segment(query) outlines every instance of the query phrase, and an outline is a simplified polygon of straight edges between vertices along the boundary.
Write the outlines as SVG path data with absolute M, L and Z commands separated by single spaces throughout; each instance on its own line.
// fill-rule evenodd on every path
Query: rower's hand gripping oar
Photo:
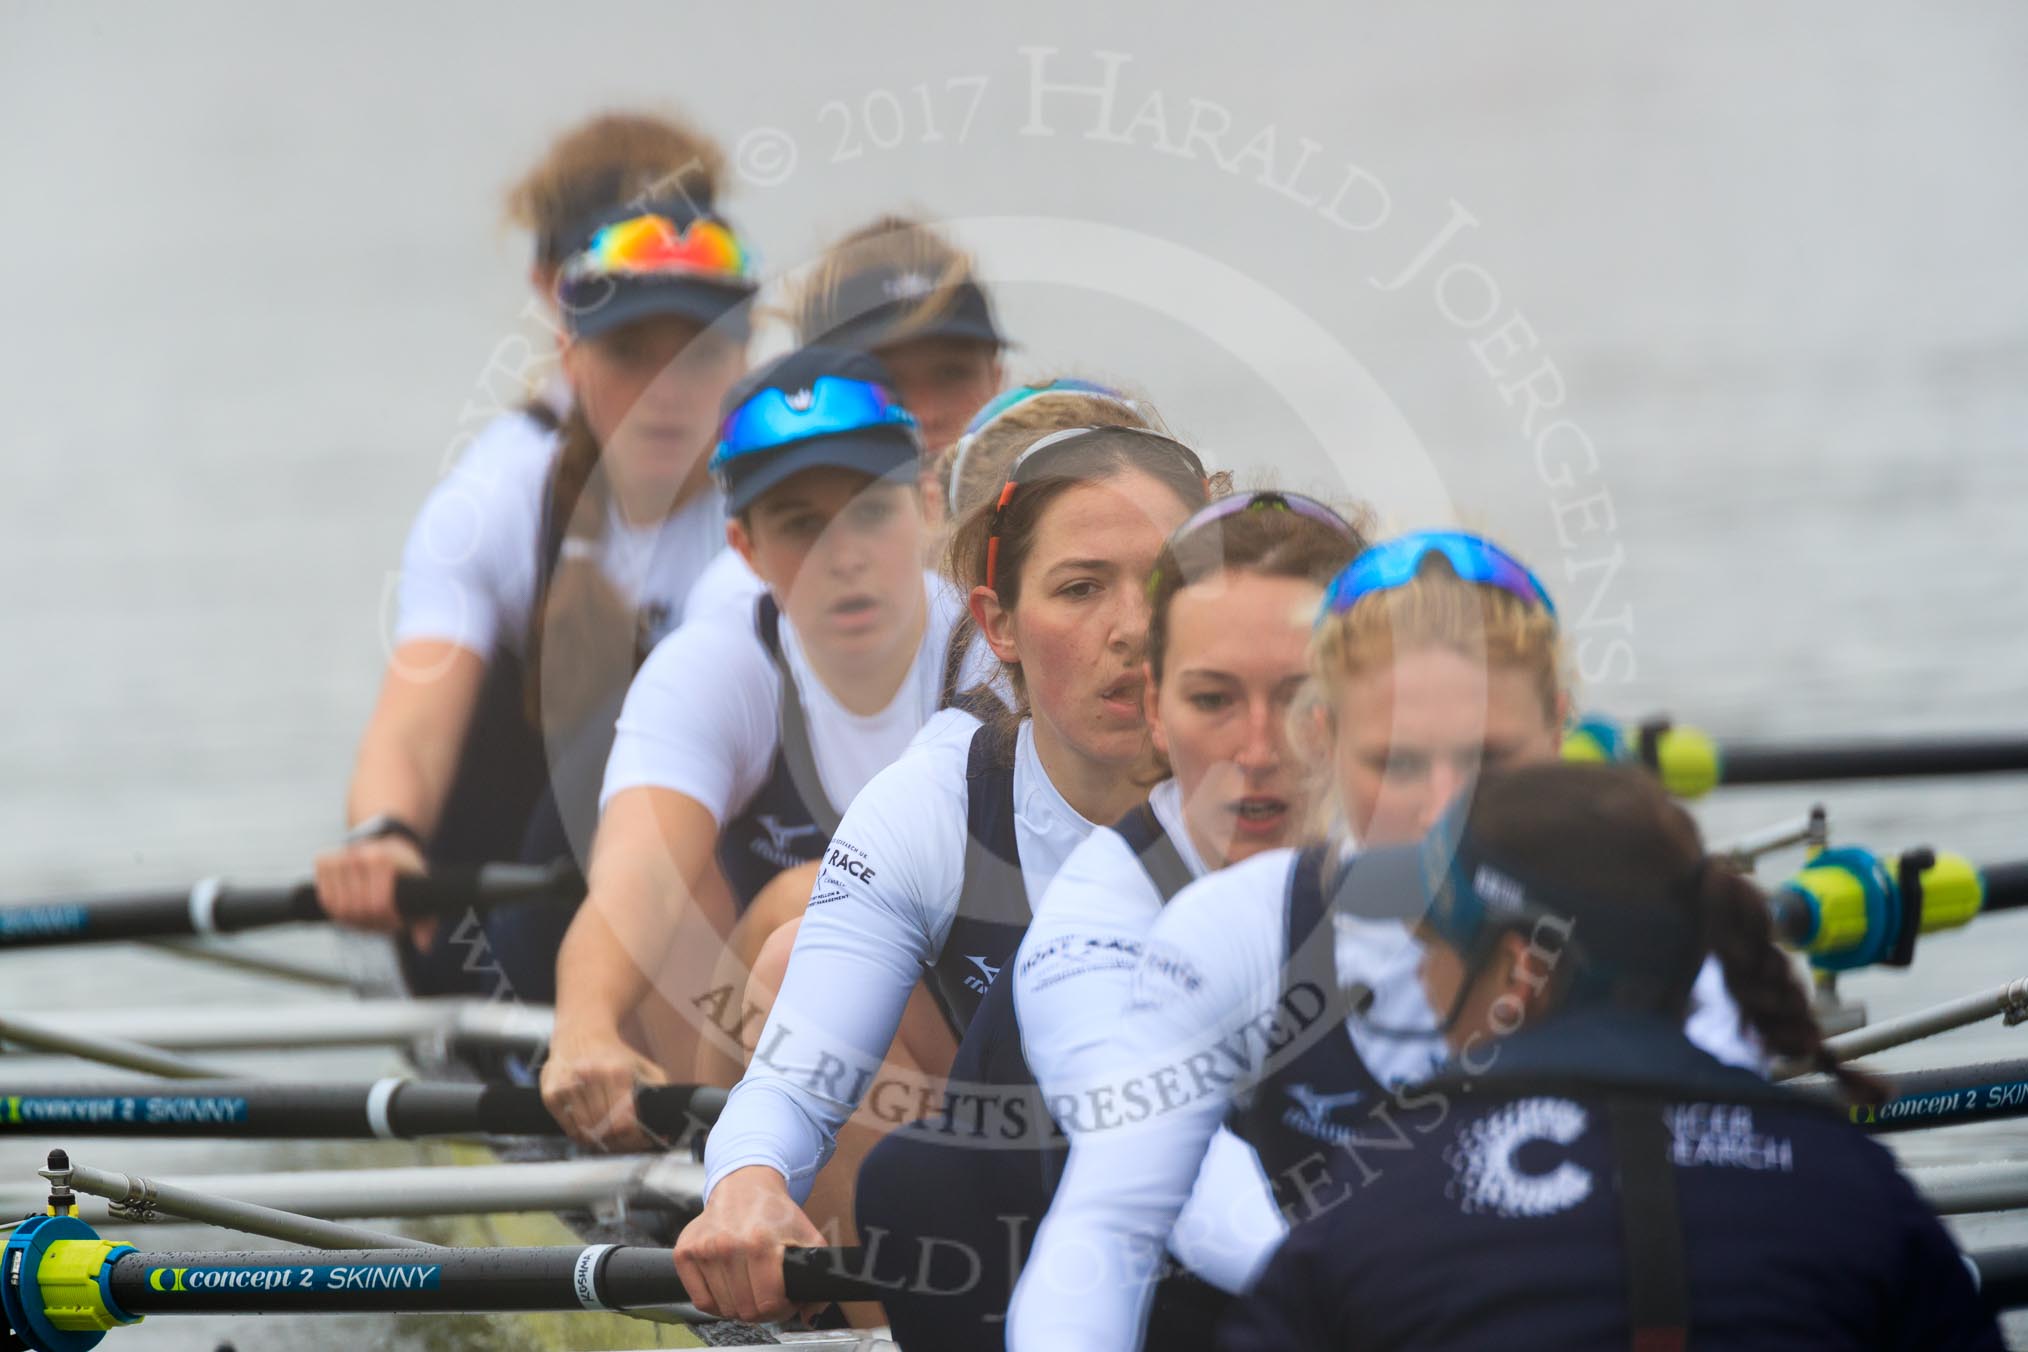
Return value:
M 327 921 L 312 883 L 250 889 L 207 878 L 186 891 L 161 891 L 54 900 L 0 907 L 0 949 L 229 933 L 283 924 Z M 455 917 L 469 910 L 527 901 L 575 902 L 584 896 L 584 881 L 569 858 L 548 865 L 488 864 L 472 868 L 445 868 L 426 876 L 400 876 L 395 883 L 396 908 L 406 920 Z
M 1562 752 L 1568 760 L 1646 765 L 1673 795 L 1696 799 L 1720 785 L 1815 783 L 1842 780 L 2028 772 L 2028 735 L 1947 738 L 1919 737 L 1840 743 L 1720 743 L 1700 730 L 1657 718 L 1626 726 L 1602 717 L 1589 716 L 1566 733 Z

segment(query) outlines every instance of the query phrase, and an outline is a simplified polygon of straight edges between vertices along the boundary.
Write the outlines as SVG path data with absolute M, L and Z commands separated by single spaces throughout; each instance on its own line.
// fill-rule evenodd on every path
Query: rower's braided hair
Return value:
M 1770 1054 L 1831 1075 L 1853 1103 L 1877 1104 L 1885 1096 L 1879 1083 L 1836 1062 L 1827 1048 L 1791 959 L 1776 945 L 1766 898 L 1753 882 L 1720 859 L 1707 857 L 1695 822 L 1650 773 L 1635 768 L 1564 762 L 1551 762 L 1486 773 L 1475 787 L 1467 829 L 1474 845 L 1526 877 L 1620 904 L 1638 912 L 1689 911 L 1685 942 L 1666 981 L 1628 974 L 1616 981 L 1609 998 L 1620 1007 L 1661 1013 L 1678 1022 L 1686 1016 L 1692 987 L 1707 954 L 1716 954 L 1742 1022 Z M 1586 934 L 1580 922 L 1572 936 L 1582 950 Z
M 1743 1023 L 1755 1030 L 1767 1050 L 1832 1076 L 1852 1102 L 1875 1106 L 1886 1097 L 1880 1082 L 1838 1063 L 1827 1047 L 1805 991 L 1788 956 L 1776 945 L 1767 898 L 1756 884 L 1732 868 L 1715 861 L 1704 870 L 1700 899 L 1709 943 L 1723 967 L 1727 989 L 1740 1010 Z
M 524 667 L 525 715 L 534 728 L 566 734 L 617 690 L 623 689 L 645 653 L 645 639 L 634 609 L 611 582 L 595 557 L 608 525 L 610 492 L 601 464 L 601 448 L 581 405 L 574 404 L 557 432 L 560 444 L 546 488 L 541 548 L 551 552 L 538 563 L 538 578 L 545 578 L 534 599 Z
M 536 595 L 525 652 L 525 714 L 533 727 L 569 730 L 626 682 L 644 651 L 635 610 L 608 579 L 595 557 L 608 525 L 609 492 L 601 466 L 601 446 L 578 404 L 559 417 L 538 399 L 525 405 L 525 414 L 557 435 L 559 446 L 545 489 Z M 725 153 L 708 133 L 678 115 L 608 110 L 567 128 L 506 192 L 507 219 L 534 234 L 536 263 L 542 269 L 556 269 L 579 243 L 577 232 L 587 216 L 625 202 L 681 195 L 704 207 L 712 202 L 725 172 Z

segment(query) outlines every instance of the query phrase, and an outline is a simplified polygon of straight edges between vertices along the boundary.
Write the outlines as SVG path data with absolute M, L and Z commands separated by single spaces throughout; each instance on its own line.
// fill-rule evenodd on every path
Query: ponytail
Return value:
M 537 563 L 539 583 L 532 608 L 524 674 L 526 715 L 532 727 L 567 732 L 630 679 L 641 655 L 634 613 L 600 568 L 596 555 L 607 528 L 609 493 L 600 465 L 600 448 L 581 407 L 573 406 L 560 429 L 561 445 L 547 482 Z
M 1785 953 L 1776 944 L 1766 898 L 1749 878 L 1712 860 L 1702 870 L 1700 902 L 1704 931 L 1722 967 L 1726 985 L 1743 1018 L 1769 1052 L 1833 1077 L 1850 1102 L 1876 1107 L 1887 1095 L 1878 1080 L 1838 1063 L 1826 1046 L 1807 995 Z

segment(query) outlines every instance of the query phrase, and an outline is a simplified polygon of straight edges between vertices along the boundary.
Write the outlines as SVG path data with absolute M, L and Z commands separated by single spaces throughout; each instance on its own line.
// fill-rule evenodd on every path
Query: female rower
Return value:
M 823 1242 L 798 1203 L 831 1150 L 836 1131 L 868 1089 L 918 977 L 925 972 L 953 1028 L 962 1028 L 1020 940 L 1030 903 L 1096 822 L 1113 821 L 1145 794 L 1150 756 L 1142 710 L 1145 581 L 1165 537 L 1209 495 L 1205 472 L 1195 452 L 1160 433 L 1116 427 L 1080 427 L 1044 435 L 1015 460 L 1000 496 L 968 517 L 952 538 L 950 569 L 991 649 L 1009 673 L 1020 710 L 949 710 L 853 803 L 831 844 L 753 1063 L 732 1094 L 707 1144 L 707 1206 L 680 1236 L 675 1260 L 686 1287 L 705 1309 L 751 1319 L 784 1311 L 780 1258 L 787 1245 Z
M 924 1349 L 998 1346 L 1015 1276 L 1061 1170 L 1070 1120 L 1054 1123 L 1046 1105 L 1105 1051 L 1144 934 L 1168 899 L 1197 876 L 1294 840 L 1307 815 L 1304 775 L 1285 745 L 1291 703 L 1305 681 L 1308 631 L 1326 584 L 1364 543 L 1352 526 L 1325 506 L 1295 494 L 1259 492 L 1220 499 L 1190 518 L 1166 543 L 1150 579 L 1147 714 L 1154 745 L 1174 772 L 1113 827 L 1094 831 L 1073 851 L 1043 896 L 1008 977 L 994 983 L 969 1027 L 950 1074 L 954 1094 L 987 1099 L 1027 1096 L 1028 1139 L 989 1148 L 952 1143 L 937 1123 L 893 1134 L 874 1151 L 859 1175 L 860 1231 L 881 1234 L 905 1270 L 918 1254 L 963 1252 L 979 1264 L 978 1281 L 910 1281 L 885 1302 L 898 1342 Z M 1160 1347 L 1205 1346 L 1228 1293 L 1240 1290 L 1283 1229 L 1252 1152 L 1223 1131 L 1213 1143 L 1198 1190 L 1203 1205 L 1184 1216 L 1169 1243 L 1193 1272 L 1159 1288 L 1151 1315 L 1151 1342 Z
M 1369 548 L 1334 580 L 1310 643 L 1312 709 L 1303 740 L 1329 747 L 1333 838 L 1303 851 L 1271 850 L 1193 884 L 1164 909 L 1149 934 L 1103 1067 L 1090 1067 L 1066 1112 L 1086 1129 L 1074 1130 L 1071 1160 L 1009 1313 L 1012 1347 L 1132 1346 L 1145 1290 L 1217 1128 L 1226 1121 L 1258 1154 L 1285 1213 L 1296 1211 L 1327 1150 L 1387 1132 L 1368 1123 L 1388 1088 L 1423 1077 L 1443 1055 L 1436 1023 L 1416 980 L 1416 950 L 1398 923 L 1323 922 L 1326 869 L 1354 850 L 1418 840 L 1482 768 L 1556 760 L 1568 705 L 1554 607 L 1531 572 L 1488 540 L 1455 531 L 1406 535 Z M 1732 1060 L 1756 1059 L 1714 965 L 1699 982 L 1697 1034 Z M 1105 1108 L 1127 1081 L 1141 1094 L 1152 1078 L 1160 1108 L 1126 1120 Z M 1358 992 L 1358 1019 L 1337 992 Z
M 431 495 L 412 529 L 404 557 L 394 649 L 348 794 L 349 840 L 317 861 L 319 899 L 337 920 L 360 928 L 399 930 L 392 885 L 397 874 L 523 856 L 532 833 L 560 843 L 555 807 L 580 822 L 595 806 L 597 749 L 569 758 L 587 767 L 539 812 L 550 787 L 572 776 L 551 770 L 552 751 L 609 735 L 611 710 L 642 652 L 683 616 L 686 595 L 723 544 L 723 503 L 704 470 L 719 403 L 744 366 L 747 308 L 756 284 L 746 251 L 727 223 L 708 211 L 717 148 L 687 129 L 645 118 L 605 118 L 566 137 L 514 193 L 515 208 L 537 229 L 535 283 L 561 307 L 565 392 L 493 421 Z M 467 955 L 419 925 L 403 962 L 419 993 L 466 984 Z M 513 972 L 522 995 L 544 999 L 553 947 Z
M 1822 1066 L 1829 1059 L 1794 971 L 1772 941 L 1765 900 L 1751 882 L 1705 854 L 1694 823 L 1648 774 L 1573 763 L 1488 774 L 1421 848 L 1426 876 L 1445 880 L 1420 922 L 1423 984 L 1432 1007 L 1457 1011 L 1444 1034 L 1455 1065 L 1422 1089 L 1412 1149 L 1359 1168 L 1344 1159 L 1314 1200 L 1320 1214 L 1295 1229 L 1223 1337 L 1231 1352 L 1488 1347 L 1999 1349 L 2003 1343 L 1952 1240 L 1887 1152 L 1827 1106 L 1703 1054 L 1681 1031 L 1691 984 L 1713 950 L 1741 1007 L 1769 1050 Z M 1877 1102 L 1877 1091 L 1846 1073 L 1846 1089 Z
M 886 215 L 834 242 L 807 272 L 792 282 L 784 307 L 799 344 L 851 348 L 872 353 L 886 366 L 893 389 L 917 420 L 926 450 L 922 462 L 922 499 L 926 522 L 926 557 L 933 561 L 942 544 L 947 515 L 940 461 L 974 411 L 994 396 L 1002 380 L 1001 354 L 1007 345 L 971 257 L 926 222 Z M 722 558 L 707 571 L 691 604 L 714 611 L 748 608 L 760 585 L 736 554 Z
M 977 413 L 956 444 L 964 481 L 951 477 L 949 499 L 963 515 L 999 491 L 1008 466 L 1023 448 L 1050 432 L 1085 425 L 1150 426 L 1156 419 L 1150 406 L 1095 383 L 1065 378 L 1005 391 Z M 731 991 L 730 1006 L 741 1011 L 738 1036 L 707 1036 L 701 1044 L 695 1074 L 699 1083 L 733 1085 L 742 1074 L 767 1009 L 779 989 L 800 918 L 809 902 L 818 866 L 814 863 L 777 874 L 744 912 L 724 948 L 711 988 Z M 977 686 L 990 685 L 1004 697 L 1004 681 L 996 681 L 998 666 L 968 617 L 962 616 L 946 659 L 944 703 Z M 903 1026 L 908 1060 L 922 1069 L 941 1076 L 956 1048 L 955 1036 L 941 1019 L 923 1019 L 914 1005 Z M 841 1195 L 847 1198 L 859 1153 L 853 1152 Z
M 652 1060 L 628 1044 L 623 1027 L 654 987 L 692 1019 L 726 1017 L 724 993 L 707 988 L 713 961 L 738 912 L 773 876 L 821 855 L 844 805 L 902 750 L 938 705 L 944 650 L 958 612 L 936 580 L 920 570 L 922 519 L 915 484 L 921 447 L 913 418 L 897 402 L 877 359 L 842 349 L 812 347 L 791 353 L 752 375 L 733 392 L 713 463 L 733 514 L 727 538 L 767 585 L 747 625 L 689 625 L 657 647 L 628 693 L 604 786 L 604 810 L 593 852 L 588 902 L 571 926 L 558 960 L 557 1026 L 542 1079 L 545 1101 L 577 1138 L 617 1145 L 642 1141 L 631 1103 L 636 1081 L 663 1078 L 665 1065 L 687 1072 L 696 1055 L 696 1029 L 684 1021 Z
M 802 340 L 874 351 L 888 365 L 907 405 L 920 421 L 927 453 L 924 463 L 924 499 L 933 513 L 932 527 L 943 525 L 944 485 L 935 475 L 940 456 L 957 441 L 968 420 L 998 392 L 1003 378 L 1001 355 L 1006 346 L 972 258 L 927 224 L 895 215 L 878 219 L 838 240 L 798 283 L 789 304 Z

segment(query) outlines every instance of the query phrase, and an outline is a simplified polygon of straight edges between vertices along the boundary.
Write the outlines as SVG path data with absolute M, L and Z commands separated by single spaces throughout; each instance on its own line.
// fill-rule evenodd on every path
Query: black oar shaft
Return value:
M 1722 748 L 1720 782 L 1729 785 L 1797 783 L 1858 779 L 2028 772 L 2028 737 L 1951 740 L 1911 738 L 1877 742 L 1833 745 L 1726 744 Z
M 107 1281 L 114 1304 L 131 1315 L 246 1313 L 502 1312 L 638 1308 L 688 1302 L 668 1249 L 600 1245 L 433 1251 L 393 1250 L 127 1253 L 114 1261 Z M 856 1273 L 863 1263 L 860 1250 L 808 1250 L 818 1261 L 794 1257 L 783 1264 L 789 1298 L 798 1302 L 878 1298 L 878 1288 Z
M 667 1249 L 589 1246 L 435 1251 L 402 1250 L 125 1253 L 114 1260 L 106 1280 L 113 1303 L 129 1315 L 480 1312 L 639 1308 L 689 1302 Z M 883 1288 L 862 1276 L 864 1256 L 858 1249 L 790 1251 L 783 1264 L 787 1295 L 795 1302 L 879 1299 Z M 2028 1304 L 2028 1248 L 2013 1247 L 1970 1254 L 1988 1306 L 2004 1310 Z
M 172 1085 L 9 1085 L 0 1080 L 0 1135 L 61 1133 L 106 1137 L 321 1139 L 409 1138 L 450 1135 L 561 1135 L 563 1130 L 543 1106 L 538 1089 L 515 1085 L 391 1080 L 364 1084 L 296 1084 L 237 1081 L 182 1081 Z M 660 1136 L 676 1137 L 716 1120 L 727 1091 L 707 1086 L 656 1085 L 639 1088 L 635 1101 L 642 1124 Z
M 1981 870 L 1985 883 L 1985 894 L 1981 909 L 1985 912 L 2028 907 L 2028 860 L 1985 866 Z
M 2028 1058 L 1923 1070 L 1873 1075 L 1887 1087 L 1890 1099 L 1877 1108 L 1853 1108 L 1852 1119 L 1870 1133 L 1884 1133 L 2028 1117 Z M 1830 1097 L 1834 1092 L 1826 1080 L 1814 1077 L 1798 1084 L 1807 1091 Z
M 326 919 L 311 884 L 248 888 L 210 881 L 182 891 L 160 891 L 0 906 L 0 950 L 97 942 L 154 939 L 240 931 Z M 445 869 L 429 876 L 397 878 L 394 897 L 399 911 L 410 919 L 456 916 L 472 909 L 525 901 L 575 901 L 583 895 L 583 881 L 566 860 L 550 866 L 491 864 L 475 868 Z
M 2003 1311 L 2028 1306 L 2028 1246 L 2015 1246 L 1971 1254 L 1967 1257 L 1979 1275 L 1980 1292 L 1989 1308 Z

